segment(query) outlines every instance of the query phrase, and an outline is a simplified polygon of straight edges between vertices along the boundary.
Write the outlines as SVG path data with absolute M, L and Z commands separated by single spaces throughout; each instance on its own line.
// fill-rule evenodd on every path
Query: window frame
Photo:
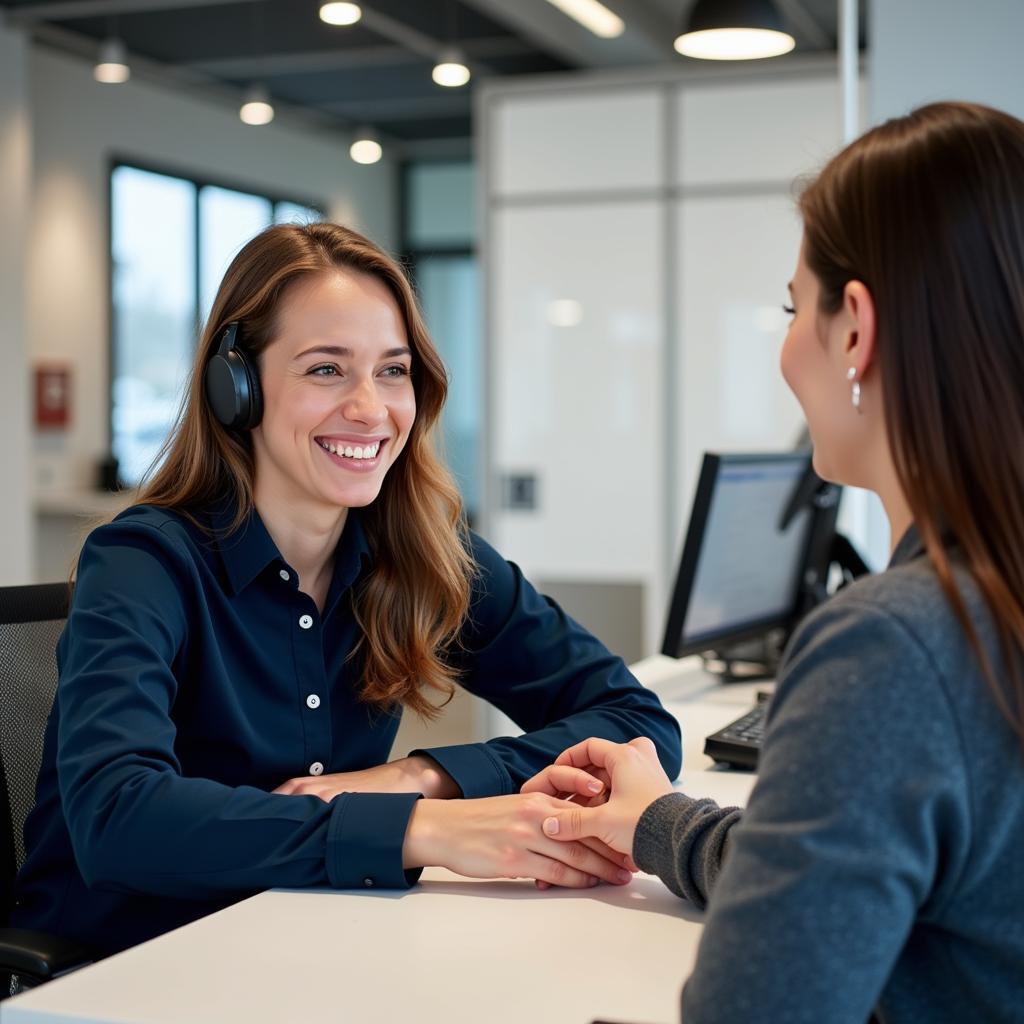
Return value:
M 479 226 L 477 237 L 466 242 L 428 245 L 414 242 L 411 229 L 412 223 L 411 181 L 415 168 L 427 165 L 453 165 L 476 164 L 472 155 L 460 157 L 454 156 L 429 157 L 403 160 L 398 167 L 398 189 L 397 220 L 399 231 L 399 251 L 403 265 L 414 289 L 418 302 L 422 303 L 422 292 L 419 276 L 421 263 L 428 259 L 446 260 L 471 258 L 475 261 L 482 274 Z M 481 509 L 485 504 L 485 484 L 488 472 L 488 439 L 486 433 L 486 414 L 483 414 L 478 438 L 477 465 L 478 508 L 470 508 L 466 505 L 470 528 L 475 528 L 481 516 Z M 487 400 L 487 349 L 484 335 L 486 321 L 481 304 L 481 341 L 483 347 L 481 367 L 484 406 Z

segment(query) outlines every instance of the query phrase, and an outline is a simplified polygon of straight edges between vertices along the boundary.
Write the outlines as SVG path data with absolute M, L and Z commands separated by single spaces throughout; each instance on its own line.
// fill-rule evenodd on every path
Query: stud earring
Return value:
M 861 390 L 861 386 L 859 382 L 855 380 L 856 370 L 853 366 L 847 370 L 846 379 L 851 382 L 851 401 L 854 408 L 860 413 Z

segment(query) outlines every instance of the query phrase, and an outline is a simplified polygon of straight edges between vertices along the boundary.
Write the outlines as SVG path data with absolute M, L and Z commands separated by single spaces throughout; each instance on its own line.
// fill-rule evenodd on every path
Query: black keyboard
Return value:
M 754 708 L 706 739 L 704 753 L 716 762 L 747 769 L 756 769 L 764 731 L 765 716 L 767 709 L 767 694 L 759 694 L 757 703 Z

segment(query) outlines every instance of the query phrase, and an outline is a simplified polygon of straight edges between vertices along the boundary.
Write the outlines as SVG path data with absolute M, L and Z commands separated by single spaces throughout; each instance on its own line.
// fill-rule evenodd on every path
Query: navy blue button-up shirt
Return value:
M 333 576 L 322 616 L 254 512 L 243 529 L 223 540 L 226 516 L 208 516 L 212 536 L 173 511 L 138 505 L 92 533 L 84 546 L 69 621 L 58 645 L 59 687 L 45 739 L 36 806 L 25 827 L 27 860 L 17 880 L 12 924 L 56 932 L 110 954 L 271 886 L 405 887 L 419 876 L 402 868 L 402 846 L 416 794 L 343 794 L 331 800 L 269 792 L 293 776 L 360 770 L 387 762 L 400 718 L 359 702 L 359 660 L 349 657 L 361 634 L 352 610 L 353 588 L 373 564 L 358 512 L 351 510 L 336 552 Z M 623 742 L 642 734 L 652 736 L 668 774 L 677 774 L 681 753 L 678 724 L 602 644 L 531 587 L 518 570 L 474 534 L 471 551 L 481 569 L 455 659 L 465 688 L 493 703 L 526 730 L 523 736 L 427 750 L 470 798 L 512 793 L 568 746 L 592 734 Z

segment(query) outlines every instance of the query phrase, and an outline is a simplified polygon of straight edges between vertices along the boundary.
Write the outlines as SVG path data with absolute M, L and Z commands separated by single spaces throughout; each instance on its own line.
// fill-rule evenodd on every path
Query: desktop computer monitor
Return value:
M 802 609 L 802 582 L 812 537 L 813 510 L 806 506 L 791 514 L 785 528 L 781 526 L 793 496 L 809 472 L 811 454 L 808 450 L 775 454 L 705 454 L 669 612 L 662 653 L 674 657 L 726 648 L 781 628 L 788 632 L 796 623 Z

